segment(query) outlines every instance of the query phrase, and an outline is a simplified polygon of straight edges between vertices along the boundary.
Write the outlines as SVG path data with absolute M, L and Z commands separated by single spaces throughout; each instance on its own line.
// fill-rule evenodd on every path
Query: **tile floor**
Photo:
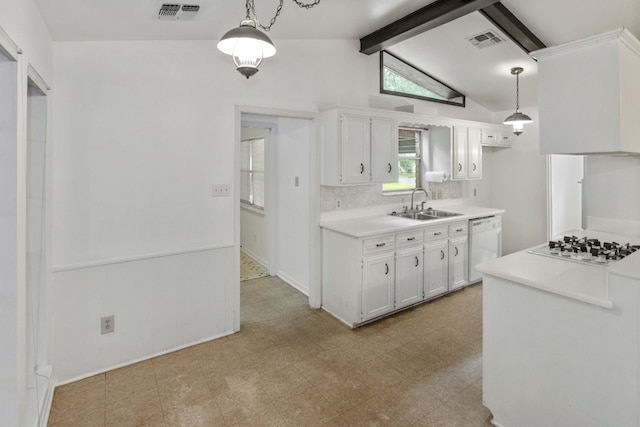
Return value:
M 277 278 L 266 277 L 242 283 L 242 327 L 239 333 L 88 378 L 56 389 L 49 421 L 50 426 L 339 426 L 489 426 L 490 413 L 481 402 L 482 348 L 482 285 L 477 285 L 352 331 L 323 311 L 310 309 L 304 296 Z
M 243 281 L 254 279 L 267 276 L 268 272 L 267 268 L 254 259 L 250 256 L 241 251 L 240 254 L 240 280 Z

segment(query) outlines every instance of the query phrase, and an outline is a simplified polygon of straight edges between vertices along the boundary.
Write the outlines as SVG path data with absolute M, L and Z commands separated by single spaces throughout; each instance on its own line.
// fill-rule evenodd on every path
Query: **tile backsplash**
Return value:
M 345 210 L 361 208 L 373 206 L 392 204 L 398 204 L 409 205 L 411 198 L 410 193 L 398 195 L 383 195 L 381 184 L 338 187 L 321 186 L 321 213 L 330 212 L 338 210 Z M 462 181 L 446 181 L 441 183 L 432 182 L 428 184 L 429 200 L 462 198 Z M 424 201 L 424 193 L 416 193 L 415 199 L 414 203 Z M 336 207 L 339 200 L 340 202 L 340 207 Z

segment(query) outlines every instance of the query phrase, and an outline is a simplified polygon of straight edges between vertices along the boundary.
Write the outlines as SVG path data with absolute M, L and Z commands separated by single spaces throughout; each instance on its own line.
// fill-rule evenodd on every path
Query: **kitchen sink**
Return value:
M 389 215 L 396 216 L 406 218 L 419 220 L 424 221 L 437 219 L 458 216 L 463 214 L 450 212 L 431 209 L 421 211 L 399 212 L 401 213 L 394 212 Z
M 432 209 L 428 209 L 420 212 L 430 216 L 434 216 L 438 218 L 442 218 L 458 216 L 463 215 L 461 214 L 452 212 L 436 210 Z

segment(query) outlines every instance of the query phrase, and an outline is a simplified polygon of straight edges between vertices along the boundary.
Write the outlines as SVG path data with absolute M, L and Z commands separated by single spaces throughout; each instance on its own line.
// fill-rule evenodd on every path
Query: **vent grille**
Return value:
M 193 20 L 200 9 L 200 5 L 174 4 L 162 4 L 158 12 L 157 16 L 159 20 Z
M 492 46 L 500 43 L 504 41 L 501 37 L 497 35 L 495 31 L 489 30 L 480 33 L 466 38 L 471 44 L 480 49 Z

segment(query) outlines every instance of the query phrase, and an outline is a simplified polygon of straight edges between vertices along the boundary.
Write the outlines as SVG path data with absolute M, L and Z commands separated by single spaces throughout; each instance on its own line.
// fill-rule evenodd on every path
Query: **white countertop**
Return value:
M 452 212 L 462 214 L 458 216 L 424 221 L 388 215 L 377 215 L 337 220 L 324 221 L 319 225 L 323 228 L 327 229 L 358 238 L 388 233 L 394 233 L 402 230 L 462 221 L 487 216 L 504 214 L 504 210 L 472 206 L 461 205 L 451 206 L 438 207 L 437 210 Z
M 608 297 L 607 268 L 576 263 L 560 259 L 556 259 L 522 251 L 475 266 L 478 270 L 487 275 L 491 275 L 514 282 L 609 309 L 613 309 L 613 303 Z

